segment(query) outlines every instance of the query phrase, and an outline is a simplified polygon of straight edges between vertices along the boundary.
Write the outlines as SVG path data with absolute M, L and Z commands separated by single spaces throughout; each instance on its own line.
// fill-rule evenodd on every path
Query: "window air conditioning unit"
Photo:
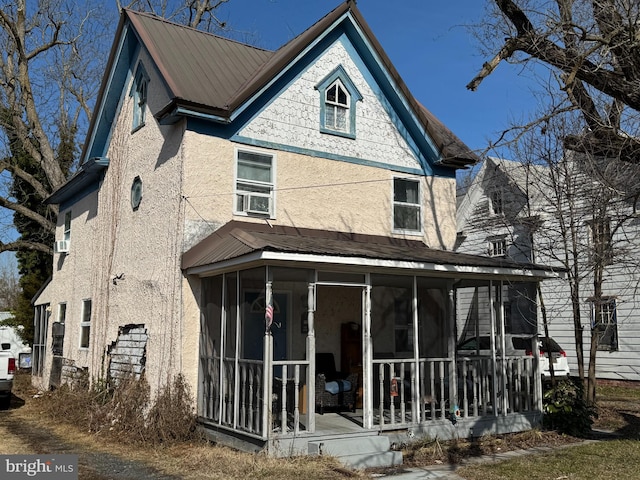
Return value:
M 69 251 L 69 241 L 67 240 L 60 240 L 55 242 L 54 247 L 54 252 L 57 253 L 68 253 Z
M 270 212 L 270 197 L 265 195 L 249 194 L 244 194 L 243 197 L 243 211 L 247 213 L 264 215 L 268 215 Z

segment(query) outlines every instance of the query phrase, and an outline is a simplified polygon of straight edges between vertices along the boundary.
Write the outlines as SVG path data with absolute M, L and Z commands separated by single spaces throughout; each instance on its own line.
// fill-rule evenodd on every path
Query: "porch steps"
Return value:
M 387 436 L 375 434 L 376 435 L 360 436 L 353 438 L 325 439 L 318 441 L 313 441 L 308 443 L 308 454 L 313 455 L 328 455 L 332 456 L 345 465 L 355 469 L 359 469 L 400 465 L 403 463 L 402 452 L 398 451 L 392 451 L 390 448 L 390 441 Z

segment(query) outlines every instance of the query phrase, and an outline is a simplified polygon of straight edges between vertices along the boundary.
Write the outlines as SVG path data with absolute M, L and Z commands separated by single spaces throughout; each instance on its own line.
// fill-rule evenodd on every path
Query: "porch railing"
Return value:
M 308 374 L 307 376 L 309 362 L 305 360 L 289 361 L 282 361 L 273 360 L 273 375 L 272 419 L 271 424 L 273 432 L 298 434 L 302 430 L 307 430 L 308 422 L 301 421 L 301 415 L 306 414 L 311 408 L 310 401 L 314 401 L 307 396 Z
M 264 437 L 263 425 L 262 420 L 264 413 L 262 398 L 263 394 L 264 371 L 263 362 L 258 360 L 223 358 L 222 365 L 219 355 L 209 357 L 201 357 L 201 366 L 203 371 L 200 416 L 213 423 L 254 434 L 260 437 Z
M 373 423 L 376 428 L 394 428 L 427 421 L 450 419 L 452 415 L 464 417 L 473 417 L 531 411 L 537 408 L 535 368 L 535 358 L 527 356 L 516 356 L 496 359 L 495 368 L 490 356 L 459 357 L 456 361 L 449 358 L 421 358 L 417 363 L 413 360 L 381 359 L 374 360 L 374 416 Z

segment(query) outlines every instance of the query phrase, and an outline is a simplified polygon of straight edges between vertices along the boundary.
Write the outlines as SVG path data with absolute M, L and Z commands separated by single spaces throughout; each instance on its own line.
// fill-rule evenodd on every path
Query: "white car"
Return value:
M 551 376 L 549 360 L 549 354 L 551 355 L 555 377 L 569 377 L 570 371 L 565 351 L 551 337 L 539 337 L 538 342 L 540 361 L 540 369 L 543 380 L 546 381 L 550 380 Z M 519 335 L 505 334 L 505 352 L 507 356 L 529 356 L 533 355 L 532 349 L 533 339 L 532 335 Z M 458 352 L 464 355 L 490 355 L 490 337 L 486 335 L 469 338 L 459 344 L 457 348 Z M 496 336 L 496 351 L 500 355 L 500 345 Z

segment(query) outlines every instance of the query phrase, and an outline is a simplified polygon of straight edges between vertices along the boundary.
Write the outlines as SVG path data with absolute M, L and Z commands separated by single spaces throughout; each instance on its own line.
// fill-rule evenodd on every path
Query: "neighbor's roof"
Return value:
M 443 161 L 439 164 L 460 169 L 476 162 L 480 159 L 456 136 L 415 99 L 375 37 L 353 1 L 345 1 L 315 24 L 274 52 L 264 50 L 168 21 L 160 17 L 125 9 L 123 15 L 132 25 L 162 74 L 173 97 L 171 102 L 156 115 L 159 119 L 180 107 L 229 119 L 236 110 L 271 81 L 320 36 L 346 15 L 350 13 L 378 57 L 413 110 L 417 118 L 442 153 Z
M 485 257 L 429 248 L 422 241 L 335 231 L 308 229 L 249 222 L 231 221 L 183 254 L 182 267 L 188 273 L 197 274 L 219 269 L 233 261 L 235 265 L 257 260 L 282 260 L 312 263 L 340 263 L 344 265 L 377 265 L 382 267 L 430 270 L 446 274 L 492 274 L 542 278 L 552 276 L 550 267 L 519 263 L 500 258 Z

